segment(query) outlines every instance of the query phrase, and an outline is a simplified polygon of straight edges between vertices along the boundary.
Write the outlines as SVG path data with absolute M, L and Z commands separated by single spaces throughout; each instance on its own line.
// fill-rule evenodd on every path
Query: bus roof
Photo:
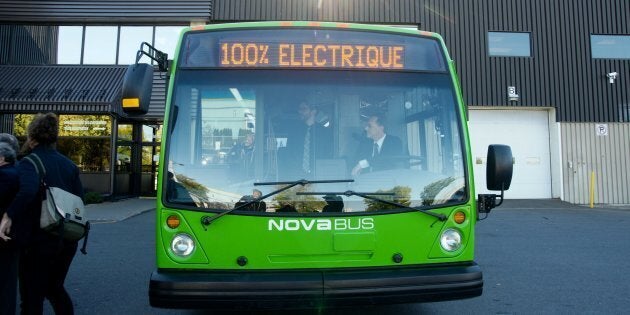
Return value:
M 263 21 L 259 22 L 242 22 L 234 23 L 212 24 L 188 27 L 184 29 L 184 32 L 192 31 L 207 30 L 233 29 L 244 28 L 267 28 L 284 27 L 313 28 L 330 28 L 349 29 L 384 32 L 411 34 L 438 38 L 442 41 L 442 37 L 437 33 L 401 27 L 352 23 L 330 22 L 302 21 Z
M 259 21 L 257 22 L 245 22 L 227 23 L 211 24 L 188 27 L 183 29 L 182 34 L 192 31 L 204 31 L 254 28 L 252 29 L 267 28 L 282 28 L 286 27 L 301 28 L 319 28 L 346 29 L 370 31 L 382 32 L 396 34 L 405 34 L 428 37 L 432 37 L 438 40 L 444 51 L 448 60 L 452 60 L 441 35 L 437 33 L 414 29 L 383 25 L 364 24 L 354 23 L 332 22 L 306 21 Z

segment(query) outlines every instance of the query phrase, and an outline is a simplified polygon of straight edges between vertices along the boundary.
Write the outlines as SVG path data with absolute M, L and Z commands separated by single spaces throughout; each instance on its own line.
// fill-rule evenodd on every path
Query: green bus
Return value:
M 500 195 L 491 194 L 475 196 L 465 107 L 454 65 L 439 34 L 395 27 L 327 22 L 251 22 L 190 27 L 183 31 L 173 60 L 144 42 L 136 59 L 145 55 L 156 61 L 169 78 L 161 153 L 156 216 L 156 270 L 151 276 L 149 292 L 151 306 L 169 308 L 321 308 L 360 304 L 399 303 L 462 299 L 482 295 L 483 284 L 481 268 L 474 262 L 475 228 L 480 213 L 487 213 L 500 201 L 512 178 L 512 156 L 509 146 L 491 145 L 488 151 L 487 189 L 501 191 Z M 154 66 L 137 62 L 128 69 L 123 86 L 123 110 L 133 116 L 147 113 Z

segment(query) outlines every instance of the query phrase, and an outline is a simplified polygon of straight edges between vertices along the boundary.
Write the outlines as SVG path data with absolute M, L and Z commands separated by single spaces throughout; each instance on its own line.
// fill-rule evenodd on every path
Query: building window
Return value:
M 57 64 L 81 64 L 81 58 L 83 34 L 83 26 L 61 26 L 59 29 L 58 43 Z
M 57 148 L 59 152 L 67 156 L 78 166 L 82 173 L 110 172 L 111 140 L 111 117 L 107 115 L 65 115 L 63 114 L 59 116 L 59 135 L 57 143 Z M 14 133 L 21 143 L 26 142 L 27 131 L 27 127 L 34 117 L 34 115 L 28 114 L 17 114 L 14 118 Z
M 117 134 L 118 136 L 118 140 L 131 141 L 133 140 L 133 125 L 129 124 L 119 124 L 118 126 L 118 130 Z
M 591 42 L 592 58 L 599 59 L 630 59 L 630 35 L 591 35 Z
M 112 26 L 87 26 L 85 32 L 85 40 L 83 64 L 115 64 L 118 35 L 118 27 Z
M 530 57 L 531 55 L 530 33 L 500 32 L 488 32 L 488 50 L 490 56 L 511 57 Z
M 181 32 L 184 26 L 87 26 L 60 26 L 58 43 L 57 64 L 118 64 L 125 65 L 135 63 L 136 54 L 142 42 L 147 42 L 159 50 L 167 53 L 170 59 L 174 59 L 175 49 Z M 146 56 L 142 56 L 140 62 L 155 63 Z M 85 30 L 85 43 L 83 40 Z M 83 61 L 81 58 L 83 51 Z
M 120 32 L 120 37 L 118 59 L 118 64 L 123 64 L 123 65 L 135 63 L 136 54 L 142 42 L 146 42 L 150 44 L 153 42 L 153 27 L 121 27 Z M 147 56 L 143 56 L 139 62 L 150 63 L 151 61 Z
M 155 47 L 159 50 L 164 52 L 168 54 L 168 59 L 174 59 L 175 49 L 181 32 L 184 27 L 180 26 L 167 26 L 161 27 L 159 26 L 155 28 Z

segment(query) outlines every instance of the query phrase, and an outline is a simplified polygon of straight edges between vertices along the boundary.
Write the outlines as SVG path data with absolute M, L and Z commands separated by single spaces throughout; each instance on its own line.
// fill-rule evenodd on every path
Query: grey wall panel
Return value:
M 378 0 L 270 0 L 266 1 L 254 0 L 223 0 L 221 1 L 214 1 L 212 15 L 212 22 L 234 21 L 283 20 L 304 20 L 376 23 L 407 24 L 417 24 L 420 20 L 418 14 L 422 5 L 426 1 L 400 0 L 390 0 L 386 1 Z
M 51 111 L 65 113 L 115 113 L 121 116 L 126 116 L 121 110 L 121 88 L 126 66 L 71 66 L 53 65 L 51 66 L 0 66 L 0 112 L 34 112 Z M 165 74 L 155 70 L 154 75 L 154 81 L 151 100 L 148 113 L 138 119 L 162 121 L 164 116 L 167 81 Z
M 68 66 L 51 65 L 47 66 L 0 66 L 0 112 L 30 112 L 51 111 L 67 113 L 108 113 L 112 112 L 120 114 L 120 106 L 116 106 L 120 101 L 121 86 L 126 67 L 122 66 Z
M 119 23 L 142 24 L 147 23 L 156 24 L 188 23 L 192 21 L 208 21 L 211 13 L 211 1 L 207 0 L 187 1 L 142 0 L 128 1 L 115 0 L 111 1 L 82 1 L 76 0 L 58 1 L 54 0 L 48 1 L 37 1 L 29 0 L 13 1 L 1 0 L 0 5 L 0 22 L 7 22 L 23 24 L 42 23 L 60 23 L 64 24 L 75 23 L 97 24 L 102 23 Z
M 19 103 L 23 102 L 42 103 L 77 103 L 81 102 L 90 103 L 111 103 L 120 93 L 121 80 L 127 68 L 123 66 L 55 66 L 4 66 L 0 67 L 1 76 L 0 81 L 0 103 Z
M 58 27 L 54 26 L 13 25 L 0 25 L 0 64 L 51 64 L 55 63 L 57 56 L 57 47 Z
M 445 1 L 431 0 L 426 2 L 420 23 L 424 29 L 442 34 L 457 65 L 460 74 L 465 98 L 468 104 L 490 106 L 525 106 L 529 107 L 550 106 L 557 108 L 557 120 L 580 122 L 609 122 L 628 121 L 630 114 L 625 116 L 624 106 L 630 103 L 630 60 L 591 59 L 590 34 L 630 34 L 630 5 L 624 0 L 581 1 L 569 0 L 550 1 L 544 0 L 497 0 L 481 1 L 455 0 Z M 512 57 L 489 57 L 487 49 L 487 31 L 527 32 L 531 34 L 532 56 L 528 58 Z M 517 102 L 507 102 L 507 86 L 516 86 L 521 99 Z M 608 84 L 605 74 L 616 70 L 622 75 L 615 84 Z
M 562 160 L 564 189 L 564 200 L 572 203 L 583 204 L 590 204 L 591 177 L 594 171 L 595 184 L 593 186 L 595 190 L 594 203 L 599 204 L 630 204 L 630 176 L 630 162 L 628 158 L 630 154 L 630 143 L 626 140 L 630 132 L 630 123 L 608 123 L 608 136 L 597 135 L 595 123 L 561 123 Z
M 114 23 L 165 23 L 175 21 L 182 23 L 193 20 L 232 21 L 263 20 L 310 20 L 405 24 L 420 24 L 423 29 L 442 34 L 458 67 L 466 101 L 471 105 L 500 106 L 555 106 L 558 120 L 569 122 L 617 122 L 630 121 L 630 60 L 592 59 L 590 53 L 590 34 L 630 34 L 630 4 L 625 0 L 578 1 L 572 0 L 419 0 L 266 0 L 176 1 L 142 1 L 0 1 L 0 21 L 15 23 L 84 23 L 91 24 Z M 47 64 L 56 58 L 56 28 L 43 26 L 0 25 L 0 64 Z M 489 57 L 487 50 L 487 31 L 527 32 L 531 34 L 532 56 L 528 58 L 504 57 Z M 507 102 L 506 86 L 516 86 L 521 99 L 517 102 Z M 613 71 L 620 73 L 620 78 L 613 84 L 608 83 L 605 74 Z
M 6 25 L 0 25 L 0 64 L 9 64 L 9 59 L 11 55 L 12 26 Z
M 85 23 L 89 24 L 110 23 L 166 23 L 175 21 L 181 23 L 193 20 L 232 21 L 267 20 L 309 20 L 403 24 L 420 24 L 423 29 L 437 32 L 443 35 L 460 73 L 465 98 L 468 104 L 490 106 L 552 106 L 556 108 L 557 120 L 571 122 L 591 122 L 600 121 L 617 122 L 630 121 L 630 60 L 592 59 L 590 53 L 590 34 L 630 34 L 630 4 L 625 0 L 580 1 L 568 0 L 420 0 L 266 0 L 178 1 L 145 1 L 0 1 L 0 21 L 15 23 Z M 9 25 L 0 28 L 0 64 L 47 64 L 56 58 L 56 32 L 54 28 Z M 506 57 L 489 57 L 487 50 L 487 31 L 527 32 L 531 34 L 532 56 L 528 58 Z M 521 99 L 517 102 L 507 102 L 507 86 L 516 86 Z M 608 83 L 605 74 L 613 71 L 620 73 L 620 78 L 613 84 Z
M 16 113 L 40 113 L 51 112 L 67 114 L 109 114 L 111 111 L 111 106 L 103 104 L 78 104 L 56 103 L 6 103 L 4 104 L 0 104 L 1 110 Z
M 465 100 L 471 105 L 498 106 L 555 107 L 558 121 L 577 122 L 617 122 L 630 120 L 630 114 L 623 108 L 630 105 L 630 60 L 591 59 L 590 34 L 630 34 L 630 3 L 626 0 L 554 0 L 386 0 L 223 0 L 215 2 L 211 21 L 292 20 L 309 20 L 395 24 L 420 24 L 422 29 L 442 34 L 460 73 Z M 488 52 L 487 31 L 530 32 L 532 52 L 531 57 L 489 57 Z M 507 97 L 507 86 L 515 86 L 520 97 L 519 102 L 508 102 Z M 621 76 L 614 85 L 608 83 L 605 74 L 616 70 Z
M 9 114 L 3 113 L 5 114 L 0 114 L 0 133 L 13 133 L 13 119 L 14 115 L 13 114 Z

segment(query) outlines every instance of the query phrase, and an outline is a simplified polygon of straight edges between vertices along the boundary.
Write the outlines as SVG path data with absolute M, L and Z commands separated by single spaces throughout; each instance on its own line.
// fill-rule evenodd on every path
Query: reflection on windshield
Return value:
M 447 74 L 413 73 L 316 71 L 302 72 L 264 70 L 252 71 L 187 70 L 180 72 L 175 83 L 175 103 L 179 108 L 177 122 L 169 133 L 167 196 L 169 202 L 210 209 L 232 209 L 239 203 L 247 202 L 280 188 L 273 186 L 255 187 L 255 183 L 272 181 L 323 180 L 352 178 L 354 182 L 315 183 L 311 185 L 297 186 L 264 199 L 265 206 L 245 207 L 237 211 L 314 213 L 380 211 L 396 207 L 355 196 L 332 195 L 328 196 L 304 195 L 297 193 L 326 191 L 337 192 L 350 190 L 364 193 L 389 192 L 388 200 L 402 205 L 431 207 L 466 200 L 463 157 L 455 96 L 450 78 Z

